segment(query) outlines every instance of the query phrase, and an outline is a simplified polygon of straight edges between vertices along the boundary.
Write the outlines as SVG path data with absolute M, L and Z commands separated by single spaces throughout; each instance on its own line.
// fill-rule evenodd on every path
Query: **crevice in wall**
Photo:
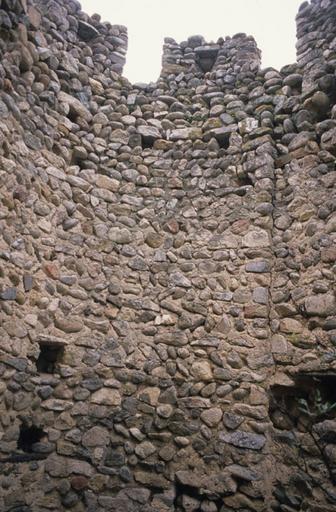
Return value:
M 45 460 L 48 456 L 48 454 L 31 453 L 27 453 L 21 454 L 16 453 L 4 458 L 0 458 L 0 464 L 9 463 L 25 463 L 34 461 Z
M 237 178 L 238 185 L 239 187 L 244 186 L 254 186 L 254 184 L 251 178 L 248 174 L 243 174 L 245 175 L 239 175 Z
M 5 511 L 7 512 L 32 512 L 32 510 L 29 506 L 23 505 L 16 505 L 12 507 L 11 507 Z

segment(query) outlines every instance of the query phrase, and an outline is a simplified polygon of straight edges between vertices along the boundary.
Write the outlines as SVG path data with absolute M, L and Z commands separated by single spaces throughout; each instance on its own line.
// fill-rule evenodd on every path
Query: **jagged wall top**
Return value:
M 238 33 L 234 37 L 219 38 L 217 42 L 206 43 L 202 36 L 195 36 L 189 37 L 187 41 L 177 44 L 172 38 L 166 38 L 163 51 L 162 68 L 162 75 L 177 74 L 181 72 L 204 73 L 211 71 L 215 71 L 215 77 L 220 78 L 225 77 L 226 83 L 235 82 L 235 74 L 242 70 L 247 71 L 252 70 L 256 71 L 260 66 L 260 61 L 261 53 L 256 44 L 254 38 L 242 33 Z
M 100 16 L 96 14 L 90 17 L 82 11 L 80 3 L 76 0 L 0 0 L 0 25 L 2 33 L 8 31 L 19 23 L 46 34 L 44 43 L 48 46 L 62 43 L 67 45 L 66 51 L 76 51 L 76 47 L 86 47 L 86 65 L 91 65 L 103 73 L 106 69 L 122 75 L 128 44 L 127 30 L 124 26 L 101 22 Z M 214 73 L 211 77 L 224 79 L 227 84 L 234 84 L 238 73 L 242 71 L 256 71 L 260 68 L 261 54 L 253 37 L 240 33 L 232 37 L 220 38 L 215 42 L 207 43 L 202 36 L 193 36 L 180 43 L 171 38 L 165 38 L 163 50 L 161 78 L 181 73 L 204 74 L 210 71 Z M 311 90 L 314 86 L 315 79 L 321 77 L 323 73 L 328 73 L 328 62 L 335 59 L 335 31 L 336 3 L 331 0 L 312 0 L 302 4 L 297 17 L 297 59 L 299 66 L 305 68 L 305 75 L 303 83 L 303 92 Z
M 239 43 L 256 55 L 253 42 L 242 36 L 216 43 L 227 50 L 223 69 L 207 71 L 219 49 L 197 37 L 182 45 L 182 70 L 162 76 L 155 85 L 131 84 L 119 74 L 122 64 L 111 62 L 118 52 L 104 44 L 108 37 L 127 33 L 81 13 L 78 2 L 39 0 L 34 6 L 14 0 L 1 0 L 0 10 L 0 202 L 0 426 L 0 511 L 100 512 L 126 510 L 134 512 L 241 511 L 290 510 L 331 511 L 330 496 L 321 485 L 326 473 L 314 443 L 306 443 L 299 420 L 293 428 L 269 398 L 275 386 L 295 391 L 295 376 L 301 371 L 314 387 L 314 375 L 333 370 L 332 389 L 335 385 L 336 305 L 333 290 L 336 255 L 335 172 L 336 132 L 335 59 L 324 43 L 324 32 L 333 44 L 332 2 L 325 2 L 314 36 L 309 32 L 316 2 L 301 9 L 300 55 L 309 57 L 306 64 L 286 66 L 280 73 L 274 70 L 239 71 Z M 45 436 L 23 450 L 28 432 Z M 301 82 L 311 76 L 312 95 L 301 93 Z M 324 422 L 328 436 L 336 431 L 336 420 Z M 179 54 L 178 45 L 168 39 L 169 49 Z M 314 468 L 312 479 L 303 469 Z M 55 366 L 54 349 L 60 352 Z
M 81 11 L 81 4 L 76 0 L 48 0 L 1 0 L 0 5 L 0 28 L 3 33 L 13 28 L 19 23 L 38 32 L 38 46 L 40 52 L 44 52 L 47 45 L 52 54 L 53 47 L 51 45 L 67 44 L 66 51 L 76 51 L 76 46 L 81 48 L 85 46 L 86 60 L 85 65 L 92 67 L 110 70 L 121 74 L 125 63 L 128 39 L 126 26 L 118 25 L 112 25 L 108 23 L 102 23 L 99 15 L 89 16 Z M 49 66 L 49 57 L 45 57 Z M 41 38 L 40 30 L 45 35 Z
M 336 16 L 336 3 L 332 0 L 312 0 L 311 3 L 306 2 L 302 4 L 296 19 L 297 23 L 297 58 L 298 64 L 304 68 L 305 72 L 302 89 L 304 93 L 308 93 L 313 89 L 315 81 L 330 72 L 331 61 L 335 62 L 336 56 L 335 50 L 336 50 L 335 26 Z

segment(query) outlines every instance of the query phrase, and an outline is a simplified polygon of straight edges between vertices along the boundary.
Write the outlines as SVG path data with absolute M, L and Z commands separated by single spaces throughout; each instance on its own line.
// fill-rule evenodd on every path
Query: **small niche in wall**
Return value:
M 239 187 L 240 186 L 254 186 L 253 182 L 251 178 L 248 174 L 241 174 L 237 179 Z
M 138 140 L 143 149 L 149 149 L 153 148 L 156 140 L 160 139 L 161 135 L 158 129 L 154 126 L 144 125 L 140 125 L 137 129 L 137 133 L 132 134 L 130 138 L 130 145 L 134 147 L 134 143 Z
M 156 139 L 152 137 L 148 136 L 141 135 L 141 143 L 142 149 L 149 149 L 153 148 L 154 144 Z
M 24 452 L 29 453 L 33 452 L 34 444 L 41 442 L 42 439 L 48 435 L 43 430 L 43 429 L 34 425 L 28 427 L 26 424 L 22 424 L 20 428 L 19 439 L 18 437 L 17 448 Z
M 222 137 L 219 133 L 218 135 L 214 137 L 216 138 L 220 148 L 226 150 L 228 150 L 230 146 L 230 134 L 223 136 Z
M 38 358 L 36 362 L 36 368 L 39 373 L 54 373 L 56 368 L 57 363 L 61 361 L 64 351 L 64 345 L 60 344 L 56 344 L 40 343 L 40 353 Z
M 219 47 L 210 47 L 204 46 L 206 47 L 201 47 L 195 48 L 196 61 L 200 69 L 205 73 L 210 72 L 213 68 L 217 59 Z

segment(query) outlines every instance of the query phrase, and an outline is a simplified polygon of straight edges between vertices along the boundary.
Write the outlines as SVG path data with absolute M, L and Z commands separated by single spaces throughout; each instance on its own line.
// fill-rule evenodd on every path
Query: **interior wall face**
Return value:
M 181 43 L 165 38 L 161 74 L 156 83 L 132 85 L 122 74 L 127 48 L 127 29 L 84 14 L 77 0 L 1 0 L 0 11 L 0 510 L 6 512 L 106 511 L 151 512 L 330 512 L 336 508 L 336 392 L 335 210 L 336 104 L 336 3 L 330 0 L 305 1 L 297 16 L 297 62 L 278 70 L 260 68 L 260 52 L 253 38 L 242 33 L 211 43 L 196 35 Z

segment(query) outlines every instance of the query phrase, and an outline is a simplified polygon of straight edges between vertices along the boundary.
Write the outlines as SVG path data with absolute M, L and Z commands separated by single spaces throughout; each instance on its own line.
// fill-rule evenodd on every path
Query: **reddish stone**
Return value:
M 73 476 L 71 479 L 71 487 L 77 491 L 83 490 L 83 489 L 87 488 L 88 484 L 88 479 L 84 476 Z
M 322 249 L 321 254 L 321 258 L 323 262 L 328 263 L 332 263 L 336 261 L 336 248 L 330 247 L 331 248 Z
M 41 23 L 42 19 L 41 15 L 37 9 L 33 6 L 29 6 L 28 11 L 28 15 L 29 21 L 32 26 L 34 29 L 38 29 Z
M 44 270 L 47 275 L 51 278 L 56 280 L 59 279 L 59 270 L 57 265 L 52 263 L 46 263 L 44 266 Z
M 246 233 L 248 229 L 250 224 L 250 220 L 246 219 L 242 219 L 237 221 L 232 224 L 231 229 L 232 233 L 237 234 L 244 234 Z
M 167 230 L 174 234 L 177 234 L 179 231 L 179 226 L 178 222 L 174 219 L 170 219 L 166 224 Z

